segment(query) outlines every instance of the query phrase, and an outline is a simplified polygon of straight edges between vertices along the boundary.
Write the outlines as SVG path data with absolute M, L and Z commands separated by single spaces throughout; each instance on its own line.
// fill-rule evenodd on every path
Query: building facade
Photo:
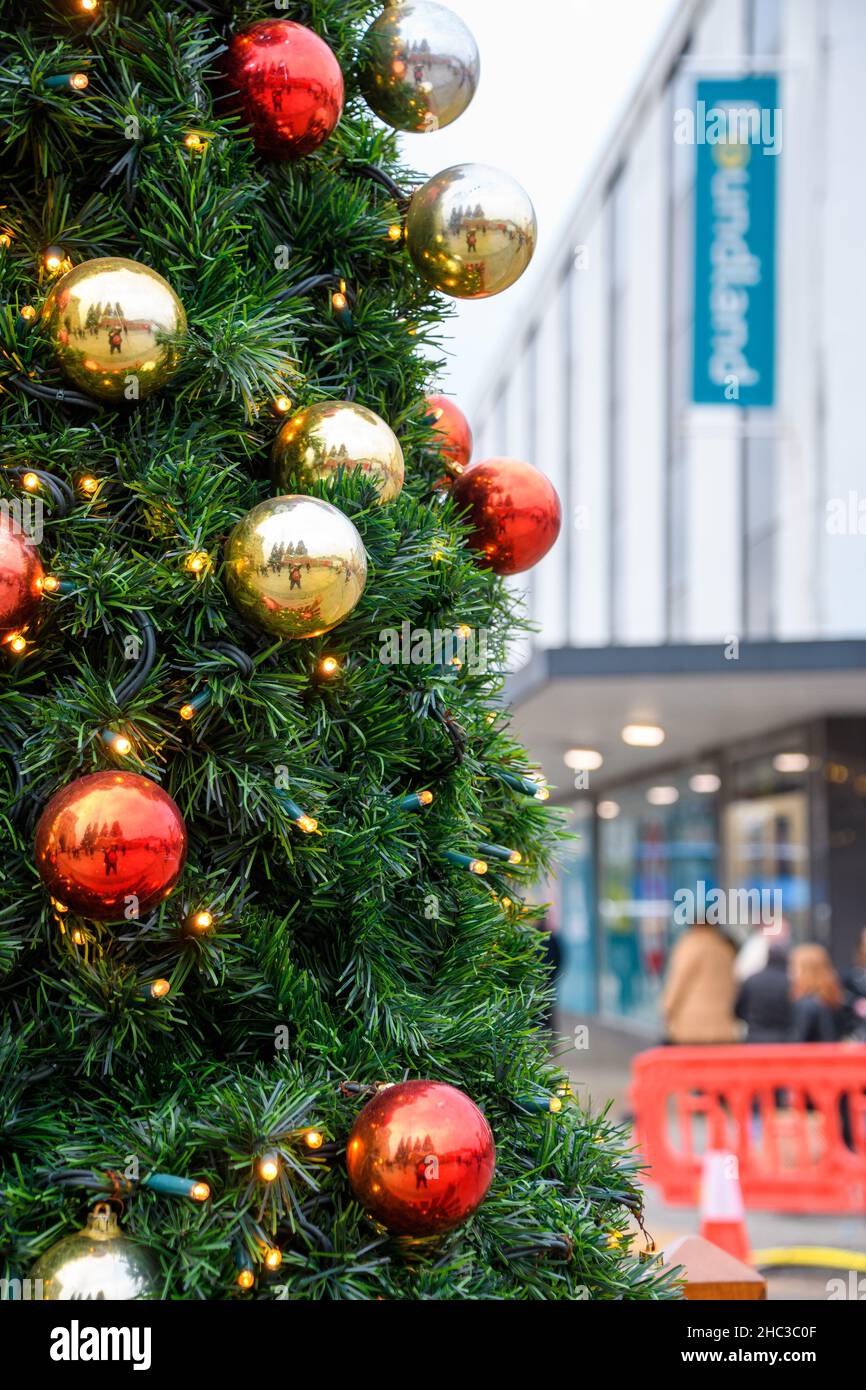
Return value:
M 658 1032 L 658 993 L 677 923 L 677 893 L 723 891 L 735 936 L 753 929 L 761 894 L 780 907 L 795 939 L 819 939 L 846 966 L 866 917 L 866 483 L 862 327 L 866 320 L 866 279 L 860 259 L 866 208 L 857 104 L 866 63 L 866 7 L 861 0 L 684 0 L 577 206 L 569 234 L 552 260 L 530 320 L 521 321 L 475 409 L 476 458 L 504 455 L 530 459 L 554 481 L 564 504 L 561 541 L 521 585 L 538 635 L 515 655 L 510 691 L 518 728 L 581 834 L 555 890 L 565 956 L 563 1004 Z

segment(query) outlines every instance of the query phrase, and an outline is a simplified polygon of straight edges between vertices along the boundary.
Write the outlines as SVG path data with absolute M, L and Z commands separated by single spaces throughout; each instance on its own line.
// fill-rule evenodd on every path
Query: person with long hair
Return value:
M 845 1033 L 845 1011 L 843 1007 L 843 992 L 839 979 L 826 949 L 818 943 L 797 945 L 790 955 L 790 974 L 792 1005 L 792 1042 L 839 1042 Z

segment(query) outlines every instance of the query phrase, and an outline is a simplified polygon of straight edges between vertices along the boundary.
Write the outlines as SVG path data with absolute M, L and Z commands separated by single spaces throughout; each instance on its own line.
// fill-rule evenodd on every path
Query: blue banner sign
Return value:
M 693 399 L 695 404 L 731 405 L 742 408 L 773 406 L 775 387 L 776 287 L 776 208 L 777 162 L 782 142 L 781 114 L 777 102 L 777 79 L 771 76 L 699 80 L 694 108 L 676 113 L 675 138 L 679 143 L 694 142 L 696 149 L 694 283 Z

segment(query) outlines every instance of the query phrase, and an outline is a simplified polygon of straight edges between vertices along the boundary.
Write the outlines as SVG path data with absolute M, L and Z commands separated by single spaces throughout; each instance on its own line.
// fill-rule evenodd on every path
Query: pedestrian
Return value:
M 795 947 L 790 957 L 790 981 L 792 1001 L 792 1022 L 791 1041 L 799 1043 L 826 1042 L 839 1042 L 845 1033 L 846 1014 L 843 1005 L 843 993 L 838 977 L 827 952 L 822 945 L 811 943 Z
M 672 949 L 662 1001 L 666 1041 L 678 1044 L 722 1044 L 736 1041 L 738 1032 L 734 1009 L 736 991 L 734 973 L 735 946 L 717 926 L 700 919 L 686 928 Z
M 735 978 L 740 985 L 752 975 L 756 974 L 764 969 L 768 963 L 770 947 L 774 941 L 787 945 L 790 941 L 790 926 L 784 918 L 780 918 L 769 927 L 763 922 L 757 925 L 741 946 L 737 954 L 734 967 Z
M 848 970 L 843 978 L 843 982 L 846 992 L 846 1003 L 850 1018 L 849 1035 L 857 1041 L 866 1041 L 866 926 L 861 931 L 854 965 Z
M 735 1005 L 736 1014 L 746 1025 L 746 1040 L 751 1043 L 781 1043 L 789 1041 L 793 1024 L 793 1011 L 788 974 L 788 951 L 783 943 L 775 941 L 770 944 L 766 966 L 746 979 L 740 986 Z

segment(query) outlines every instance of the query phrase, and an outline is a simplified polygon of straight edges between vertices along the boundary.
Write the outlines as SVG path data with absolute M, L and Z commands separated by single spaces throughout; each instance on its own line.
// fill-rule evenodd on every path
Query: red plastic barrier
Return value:
M 669 1046 L 652 1049 L 633 1058 L 631 1091 L 639 1149 L 649 1167 L 648 1180 L 659 1185 L 667 1202 L 697 1205 L 703 1152 L 708 1148 L 736 1153 L 746 1208 L 796 1212 L 866 1212 L 866 1046 L 859 1044 L 743 1045 L 702 1047 Z

